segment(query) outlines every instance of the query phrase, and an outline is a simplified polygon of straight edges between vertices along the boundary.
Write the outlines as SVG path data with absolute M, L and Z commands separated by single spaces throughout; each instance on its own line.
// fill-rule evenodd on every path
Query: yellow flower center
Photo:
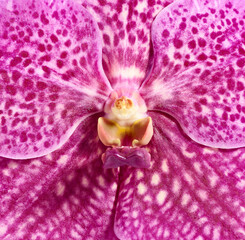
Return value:
M 104 117 L 99 118 L 98 123 L 98 135 L 103 144 L 107 146 L 121 147 L 126 146 L 135 147 L 139 147 L 148 144 L 152 137 L 153 133 L 152 119 L 146 115 L 147 109 L 145 103 L 137 91 L 125 89 L 112 92 L 108 100 L 105 105 L 105 109 L 104 110 L 106 114 Z

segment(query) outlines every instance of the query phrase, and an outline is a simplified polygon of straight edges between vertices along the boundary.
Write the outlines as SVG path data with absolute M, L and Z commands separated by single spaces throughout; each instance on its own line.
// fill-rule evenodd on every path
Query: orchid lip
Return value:
M 135 168 L 139 162 L 139 167 L 145 166 L 149 166 L 149 161 L 150 157 L 143 150 L 139 150 L 141 147 L 147 145 L 150 141 L 153 135 L 153 130 L 152 119 L 147 114 L 147 108 L 144 101 L 138 92 L 134 89 L 121 88 L 112 92 L 105 104 L 104 110 L 105 116 L 99 118 L 97 127 L 99 139 L 105 146 L 114 148 L 114 151 L 109 151 L 105 154 L 103 162 L 111 162 L 113 158 L 116 162 L 112 165 L 111 163 L 107 166 L 114 166 L 130 165 L 130 163 L 122 150 L 124 148 L 131 148 L 130 152 L 132 152 L 129 159 L 138 158 L 142 158 L 145 160 L 131 161 Z M 120 159 L 126 159 L 123 163 Z

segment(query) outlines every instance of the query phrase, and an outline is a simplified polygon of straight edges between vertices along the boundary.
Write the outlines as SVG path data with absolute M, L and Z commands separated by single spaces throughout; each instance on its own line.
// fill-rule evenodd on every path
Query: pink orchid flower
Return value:
M 245 4 L 240 0 L 177 0 L 173 2 L 164 0 L 87 0 L 8 0 L 2 0 L 0 6 L 0 168 L 0 240 L 7 240 L 173 240 L 241 240 L 245 239 L 245 121 Z

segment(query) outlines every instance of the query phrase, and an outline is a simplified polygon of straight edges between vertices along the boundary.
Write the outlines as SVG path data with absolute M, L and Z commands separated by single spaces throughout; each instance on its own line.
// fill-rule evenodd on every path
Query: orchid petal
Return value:
M 68 139 L 86 115 L 103 110 L 103 104 L 111 90 L 110 85 L 102 69 L 102 50 L 100 34 L 97 24 L 92 17 L 82 6 L 70 1 L 57 1 L 50 5 L 45 1 L 29 1 L 13 1 L 12 5 L 1 5 L 0 12 L 0 111 L 1 128 L 0 155 L 4 157 L 19 159 L 33 158 L 45 155 L 61 147 Z
M 201 146 L 185 136 L 179 126 L 172 120 L 160 114 L 152 113 L 151 116 L 155 123 L 155 133 L 152 141 L 148 144 L 151 151 L 153 165 L 151 169 L 143 170 L 125 167 L 121 169 L 120 178 L 120 186 L 116 211 L 115 224 L 115 232 L 119 239 L 127 240 L 150 239 L 159 239 L 170 240 L 175 239 L 182 240 L 207 239 L 211 240 L 218 239 L 226 240 L 233 239 L 245 239 L 244 226 L 245 228 L 245 217 L 244 212 L 245 200 L 244 176 L 243 172 L 244 168 L 244 159 L 245 149 L 231 150 L 220 150 Z
M 8 159 L 1 159 L 0 166 L 0 185 L 1 195 L 0 202 L 1 206 L 0 213 L 0 239 L 37 239 L 41 240 L 54 239 L 117 239 L 113 231 L 112 224 L 114 203 L 117 186 L 116 182 L 117 178 L 113 175 L 111 170 L 104 170 L 100 159 L 99 158 L 100 154 L 99 150 L 101 146 L 96 139 L 96 118 L 99 116 L 93 116 L 85 120 L 78 128 L 67 143 L 60 149 L 44 157 L 25 161 L 19 161 Z M 88 164 L 90 160 L 94 160 L 92 164 Z M 94 123 L 90 131 L 91 122 Z
M 153 24 L 152 33 L 154 52 L 154 66 L 151 75 L 142 88 L 141 93 L 146 101 L 149 109 L 167 112 L 177 119 L 186 133 L 195 141 L 207 146 L 223 148 L 235 148 L 245 146 L 245 140 L 244 136 L 245 126 L 244 89 L 245 80 L 244 75 L 245 57 L 245 23 L 244 19 L 245 13 L 245 5 L 240 1 L 230 1 L 226 0 L 220 1 L 200 1 L 177 1 L 166 8 L 158 15 Z
M 114 89 L 123 85 L 127 86 L 129 82 L 131 86 L 138 87 L 148 72 L 148 68 L 150 52 L 150 28 L 153 20 L 160 10 L 172 2 L 172 0 L 148 1 L 134 1 L 128 0 L 124 1 L 100 0 L 90 0 L 88 1 L 83 1 L 83 4 L 95 18 L 102 33 L 103 41 L 103 66 L 106 74 Z

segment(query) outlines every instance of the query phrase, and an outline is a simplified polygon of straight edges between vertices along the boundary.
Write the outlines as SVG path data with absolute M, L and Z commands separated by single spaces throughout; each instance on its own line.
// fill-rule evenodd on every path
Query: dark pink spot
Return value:
M 199 33 L 198 32 L 198 29 L 194 27 L 192 29 L 192 33 L 195 34 Z
M 32 62 L 32 60 L 30 59 L 26 59 L 25 61 L 24 59 L 23 66 L 25 67 L 29 66 Z
M 49 107 L 51 111 L 55 110 L 56 104 L 53 102 L 52 102 L 48 104 L 48 108 Z
M 10 66 L 15 66 L 21 62 L 23 60 L 19 57 L 14 57 L 10 62 Z
M 186 28 L 186 23 L 185 22 L 181 22 L 179 26 L 180 29 L 183 30 Z
M 211 32 L 210 36 L 213 40 L 214 39 L 217 37 L 217 34 L 214 32 Z
M 162 37 L 166 38 L 169 37 L 170 33 L 169 32 L 167 29 L 164 29 L 162 33 Z
M 48 124 L 52 125 L 54 122 L 54 118 L 51 116 L 49 116 L 48 119 Z
M 38 32 L 38 36 L 40 37 L 44 36 L 44 31 L 41 29 L 39 29 Z
M 43 90 L 47 88 L 47 84 L 43 82 L 39 81 L 38 81 L 36 85 L 39 90 Z
M 32 93 L 28 93 L 25 99 L 26 101 L 30 101 L 34 99 L 35 99 L 36 95 L 34 92 L 30 92 Z
M 12 34 L 14 35 L 10 35 L 12 36 L 10 37 L 12 41 L 16 41 L 18 38 L 16 34 Z
M 196 22 L 197 22 L 197 17 L 193 15 L 192 17 L 191 15 L 191 21 Z
M 79 63 L 83 68 L 85 66 L 87 62 L 86 63 L 86 58 L 85 57 L 81 57 L 79 61 Z
M 12 75 L 12 79 L 15 83 L 21 76 L 21 73 L 20 72 L 15 70 L 16 71 L 13 71 Z
M 71 42 L 72 41 L 68 40 L 64 43 L 66 47 L 70 47 L 71 46 Z
M 67 110 L 63 110 L 61 113 L 61 116 L 63 119 L 66 118 L 67 114 Z
M 35 125 L 36 127 L 36 122 L 34 117 L 30 117 L 28 121 L 28 124 L 34 127 Z
M 196 47 L 196 43 L 195 40 L 191 40 L 188 44 L 188 48 L 193 49 Z
M 239 47 L 239 54 L 245 56 L 245 50 L 241 47 Z
M 73 23 L 77 23 L 77 19 L 75 15 L 73 13 L 72 17 L 72 21 Z
M 36 136 L 37 139 L 40 140 L 42 139 L 42 136 L 39 132 Z
M 226 121 L 228 118 L 228 116 L 227 112 L 223 112 L 222 117 L 222 119 Z
M 50 147 L 50 143 L 47 141 L 44 142 L 44 147 L 46 148 Z
M 169 57 L 165 54 L 162 58 L 162 62 L 164 66 L 167 66 L 169 63 Z
M 54 101 L 58 99 L 59 97 L 59 95 L 57 94 L 53 94 L 49 96 L 49 99 L 52 101 Z
M 114 39 L 113 43 L 115 47 L 118 46 L 119 42 L 119 38 L 118 35 L 114 35 Z
M 38 45 L 38 49 L 40 52 L 44 52 L 45 50 L 45 45 L 44 44 L 40 44 Z
M 7 126 L 3 126 L 2 128 L 2 132 L 3 134 L 7 134 L 8 131 Z
M 203 111 L 202 110 L 202 108 L 200 104 L 196 102 L 195 101 L 194 106 L 195 110 L 199 112 Z
M 235 81 L 232 79 L 228 79 L 227 82 L 227 87 L 228 89 L 233 91 L 235 87 Z
M 131 33 L 128 37 L 129 42 L 132 46 L 135 42 L 136 40 L 136 37 L 132 34 Z
M 58 39 L 56 35 L 52 34 L 50 37 L 50 38 L 53 43 L 57 43 L 58 41 Z
M 27 141 L 27 137 L 26 132 L 22 131 L 24 132 L 21 132 L 20 137 L 19 135 L 20 138 L 21 143 L 22 142 L 26 142 Z
M 39 16 L 40 15 L 36 12 L 34 12 L 32 16 L 33 16 L 34 19 L 37 19 Z
M 230 119 L 233 123 L 236 119 L 235 118 L 235 115 L 233 114 L 231 116 L 230 114 Z
M 107 34 L 103 34 L 103 39 L 105 44 L 110 45 L 110 38 Z
M 228 49 L 223 49 L 219 51 L 219 55 L 223 55 L 221 56 L 226 55 L 230 54 L 230 51 Z
M 183 42 L 179 39 L 175 38 L 173 41 L 174 46 L 179 49 L 180 48 L 183 46 Z
M 57 62 L 57 64 L 58 68 L 62 68 L 64 66 L 64 62 L 63 61 L 58 59 Z
M 42 70 L 47 73 L 50 74 L 51 71 L 49 67 L 45 66 L 42 66 Z
M 88 48 L 88 43 L 82 43 L 81 45 L 82 51 L 86 51 Z
M 244 67 L 245 63 L 245 58 L 241 58 L 239 59 L 238 59 L 236 63 L 239 68 L 240 66 L 240 68 Z
M 5 87 L 7 93 L 11 95 L 16 95 L 17 91 L 15 87 L 16 86 L 11 85 L 7 85 L 6 88 Z
M 78 54 L 80 52 L 81 48 L 78 46 L 76 46 L 73 50 L 74 55 L 75 54 Z
M 244 90 L 244 86 L 242 82 L 238 81 L 237 84 L 237 90 L 240 91 Z
M 206 46 L 206 42 L 203 38 L 199 38 L 198 41 L 198 45 L 201 47 L 205 47 Z
M 23 87 L 29 89 L 33 87 L 33 82 L 29 79 L 25 78 L 23 82 Z
M 5 125 L 6 123 L 6 119 L 7 118 L 3 117 L 1 119 L 1 125 Z
M 62 33 L 62 36 L 66 37 L 68 34 L 68 33 L 67 29 L 64 29 Z
M 51 46 L 53 45 L 49 44 L 47 46 L 47 50 L 50 51 L 51 51 L 53 47 Z
M 207 55 L 203 53 L 202 53 L 196 58 L 201 61 L 205 61 L 207 59 Z
M 199 104 L 206 105 L 207 103 L 207 99 L 205 98 L 201 98 L 199 102 L 201 103 Z
M 19 118 L 15 118 L 12 122 L 11 126 L 13 127 L 17 126 L 20 121 L 20 119 Z
M 42 23 L 45 25 L 49 24 L 49 20 L 47 19 L 43 13 L 41 14 L 41 18 L 40 18 Z
M 29 56 L 29 53 L 26 51 L 22 51 L 18 54 L 22 57 L 25 58 Z
M 68 54 L 66 51 L 64 51 L 60 54 L 60 58 L 66 58 Z
M 207 89 L 204 87 L 200 85 L 198 86 L 193 89 L 193 93 L 199 95 L 203 95 L 207 93 Z

